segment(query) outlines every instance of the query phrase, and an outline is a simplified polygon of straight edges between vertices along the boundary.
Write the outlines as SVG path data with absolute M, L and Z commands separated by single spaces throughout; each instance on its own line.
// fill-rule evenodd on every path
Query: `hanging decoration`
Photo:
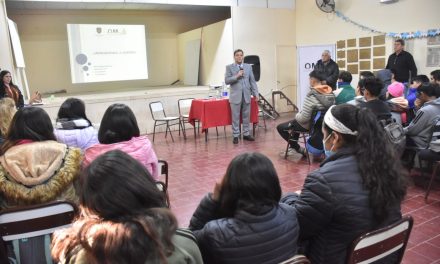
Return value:
M 346 22 L 350 23 L 360 28 L 365 31 L 368 31 L 373 33 L 384 34 L 388 37 L 397 38 L 407 39 L 418 38 L 434 37 L 440 35 L 440 29 L 430 29 L 426 31 L 418 30 L 414 32 L 400 32 L 402 33 L 386 32 L 380 31 L 361 24 L 355 21 L 354 21 L 340 12 L 339 11 L 335 11 L 336 16 L 340 18 Z

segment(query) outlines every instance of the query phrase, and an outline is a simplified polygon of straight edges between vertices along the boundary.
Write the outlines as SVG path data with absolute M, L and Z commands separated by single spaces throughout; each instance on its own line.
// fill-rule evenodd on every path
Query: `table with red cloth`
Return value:
M 202 125 L 202 129 L 205 133 L 205 140 L 207 140 L 207 134 L 208 128 L 230 125 L 232 124 L 231 110 L 229 100 L 227 99 L 193 99 L 190 110 L 188 119 L 190 123 L 194 126 L 196 120 L 200 121 Z M 254 124 L 253 128 L 255 134 L 255 126 L 258 122 L 258 113 L 259 111 L 257 102 L 254 97 L 251 99 L 250 122 Z

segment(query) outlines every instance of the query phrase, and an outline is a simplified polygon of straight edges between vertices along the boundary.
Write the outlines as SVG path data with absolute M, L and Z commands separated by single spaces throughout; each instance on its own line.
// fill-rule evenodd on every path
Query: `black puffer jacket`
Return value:
M 323 64 L 322 60 L 318 60 L 314 68 L 314 70 L 322 74 L 326 79 L 326 81 L 327 85 L 331 86 L 334 91 L 336 88 L 336 83 L 338 79 L 339 73 L 339 68 L 337 63 L 331 59 L 330 60 L 327 64 Z
M 297 215 L 300 226 L 300 240 L 309 240 L 306 254 L 313 264 L 325 263 L 330 264 L 345 263 L 348 248 L 354 239 L 363 233 L 389 224 L 401 219 L 400 203 L 388 208 L 389 216 L 383 223 L 377 224 L 373 217 L 373 212 L 369 206 L 369 191 L 363 188 L 356 160 L 351 149 L 342 149 L 324 161 L 320 168 L 308 175 L 299 198 L 292 202 L 297 210 Z
M 196 210 L 190 222 L 190 227 L 197 239 L 205 263 L 239 264 L 278 263 L 287 259 L 295 255 L 297 251 L 297 242 L 299 231 L 295 209 L 285 204 L 280 204 L 276 207 L 262 207 L 264 213 L 260 215 L 254 215 L 244 211 L 237 211 L 234 218 L 228 218 L 214 219 L 219 205 L 208 196 L 205 196 Z

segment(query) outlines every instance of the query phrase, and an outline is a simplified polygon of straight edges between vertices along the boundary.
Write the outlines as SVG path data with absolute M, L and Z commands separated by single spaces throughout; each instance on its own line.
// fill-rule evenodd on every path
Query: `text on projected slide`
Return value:
M 126 80 L 148 79 L 147 55 L 146 48 L 145 28 L 144 25 L 129 25 L 67 24 L 69 49 L 72 83 L 100 82 Z

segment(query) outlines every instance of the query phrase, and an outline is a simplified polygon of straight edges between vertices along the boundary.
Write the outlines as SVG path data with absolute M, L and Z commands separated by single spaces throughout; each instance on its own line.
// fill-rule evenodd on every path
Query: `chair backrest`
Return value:
M 183 99 L 180 99 L 178 100 L 179 116 L 181 116 L 189 113 L 190 108 L 193 100 L 195 99 L 193 98 L 187 98 Z
M 413 218 L 410 216 L 405 216 L 400 221 L 388 226 L 362 235 L 353 242 L 349 251 L 348 250 L 347 264 L 362 263 L 371 263 L 377 260 L 379 260 L 395 252 L 396 252 L 398 260 L 396 263 L 400 263 L 403 257 L 413 224 Z
M 24 261 L 29 258 L 36 260 L 37 256 L 43 259 L 50 258 L 50 253 L 44 252 L 49 250 L 50 241 L 46 241 L 45 238 L 50 239 L 48 235 L 52 234 L 55 230 L 67 227 L 71 225 L 78 210 L 75 204 L 65 201 L 56 201 L 48 203 L 33 206 L 19 207 L 4 210 L 0 212 L 0 263 L 9 263 L 4 261 L 8 259 L 8 253 L 6 249 L 5 242 L 11 243 L 13 246 L 12 250 L 15 252 L 15 259 L 20 259 Z M 30 245 L 32 244 L 31 249 L 24 250 L 19 241 L 24 241 Z M 41 249 L 38 253 L 33 251 L 37 248 Z M 31 243 L 32 240 L 38 243 Z M 42 240 L 37 239 L 42 236 Z
M 278 264 L 310 264 L 310 262 L 306 256 L 302 255 L 296 255 L 284 261 Z
M 160 181 L 163 181 L 168 189 L 168 162 L 164 160 L 158 160 L 159 166 L 160 177 Z
M 154 102 L 151 102 L 149 105 L 150 110 L 153 120 L 159 119 L 167 116 L 164 109 L 163 106 L 162 102 L 158 101 Z
M 431 133 L 430 138 L 428 142 L 429 142 L 428 148 L 436 152 L 440 152 L 440 117 L 436 117 L 438 118 L 435 118 L 432 124 Z
M 160 179 L 157 183 L 159 188 L 162 192 L 164 192 L 166 198 L 167 206 L 170 207 L 170 202 L 168 190 L 168 162 L 164 160 L 158 160 L 159 165 Z

